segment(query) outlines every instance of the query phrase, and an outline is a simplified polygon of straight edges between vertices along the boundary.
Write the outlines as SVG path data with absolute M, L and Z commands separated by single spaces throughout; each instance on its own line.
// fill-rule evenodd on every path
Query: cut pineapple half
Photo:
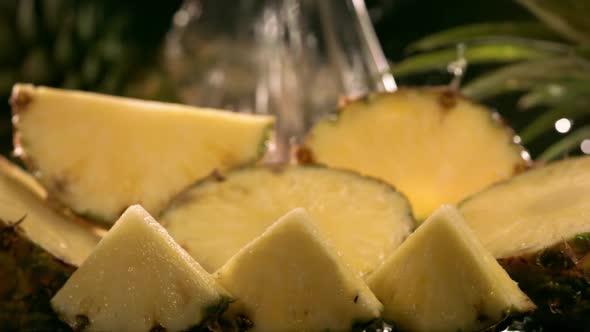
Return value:
M 57 198 L 76 212 L 111 225 L 127 206 L 141 203 L 151 214 L 157 214 L 170 198 L 192 182 L 209 174 L 215 169 L 225 169 L 256 160 L 261 155 L 273 118 L 266 116 L 257 116 L 202 109 L 179 105 L 145 101 L 19 84 L 14 86 L 11 100 L 15 130 L 15 151 L 38 176 L 43 185 Z
M 170 331 L 185 331 L 197 326 L 212 315 L 224 310 L 228 303 L 227 293 L 217 283 L 197 262 L 193 260 L 141 206 L 136 205 L 129 208 L 109 231 L 84 263 L 68 280 L 51 301 L 52 306 L 59 316 L 75 330 L 94 331 Z
M 536 317 L 549 330 L 586 331 L 590 325 L 590 202 L 590 157 L 578 157 L 557 162 L 535 169 L 530 170 L 510 180 L 493 186 L 464 201 L 459 207 L 467 222 L 483 244 L 499 261 L 539 307 Z
M 350 331 L 379 317 L 382 306 L 361 278 L 345 266 L 333 248 L 323 240 L 304 209 L 295 209 L 270 226 L 262 235 L 247 245 L 228 261 L 215 275 L 216 279 L 235 296 L 236 302 L 230 306 L 230 314 L 240 317 L 247 317 L 253 325 L 251 332 L 334 331 Z
M 384 318 L 393 321 L 402 331 L 417 332 L 479 331 L 497 323 L 511 313 L 531 311 L 536 307 L 501 267 L 490 253 L 485 250 L 454 207 L 450 206 L 442 206 L 416 230 L 367 282 L 384 306 Z
M 96 245 L 100 238 L 95 228 L 91 226 L 71 219 L 51 209 L 43 199 L 44 193 L 42 189 L 31 176 L 27 174 L 4 158 L 0 157 L 0 219 L 6 226 L 20 220 L 17 227 L 19 234 L 60 260 L 69 265 L 78 266 L 83 262 Z
M 176 198 L 160 219 L 175 240 L 209 271 L 215 271 L 244 246 L 258 236 L 277 219 L 294 208 L 302 207 L 307 210 L 320 230 L 338 249 L 346 263 L 361 276 L 368 274 L 405 239 L 415 226 L 407 199 L 387 184 L 349 172 L 319 167 L 292 167 L 278 169 L 260 167 L 246 168 L 231 172 L 224 176 L 218 174 L 194 186 Z
M 61 323 L 54 316 L 49 304 L 50 298 L 65 282 L 78 265 L 82 263 L 99 241 L 99 237 L 91 226 L 74 221 L 50 209 L 44 199 L 45 194 L 41 186 L 30 175 L 0 156 L 0 331 L 60 331 Z
M 373 95 L 347 104 L 336 117 L 321 121 L 312 128 L 298 156 L 301 161 L 312 160 L 329 166 L 352 170 L 382 179 L 394 185 L 410 199 L 414 213 L 418 220 L 422 220 L 432 213 L 439 205 L 457 203 L 468 195 L 484 188 L 492 183 L 509 177 L 528 164 L 522 157 L 527 155 L 521 147 L 513 142 L 513 132 L 494 119 L 494 114 L 483 106 L 471 102 L 449 91 L 430 89 L 406 89 L 392 93 Z

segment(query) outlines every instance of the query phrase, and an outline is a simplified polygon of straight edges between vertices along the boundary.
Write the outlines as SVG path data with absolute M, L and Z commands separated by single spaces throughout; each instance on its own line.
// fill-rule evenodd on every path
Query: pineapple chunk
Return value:
M 264 167 L 246 168 L 231 172 L 223 176 L 218 174 L 190 188 L 176 198 L 160 219 L 175 240 L 210 272 L 215 271 L 244 246 L 258 236 L 270 225 L 280 217 L 295 208 L 302 207 L 306 209 L 320 230 L 336 247 L 347 264 L 362 277 L 369 274 L 380 264 L 387 255 L 397 248 L 413 229 L 414 223 L 407 200 L 387 184 L 349 172 L 318 167 L 305 167 L 293 166 L 278 170 Z
M 346 105 L 336 117 L 318 122 L 311 130 L 299 155 L 299 159 L 310 160 L 333 167 L 347 169 L 383 179 L 395 186 L 410 199 L 415 216 L 422 221 L 441 204 L 457 203 L 470 194 L 479 191 L 492 183 L 509 177 L 528 164 L 523 158 L 526 154 L 521 147 L 513 143 L 513 132 L 493 119 L 492 113 L 484 107 L 466 100 L 449 91 L 429 89 L 401 89 L 394 93 L 373 95 Z
M 345 266 L 330 245 L 324 241 L 303 209 L 295 209 L 270 226 L 264 233 L 246 246 L 227 262 L 215 275 L 216 279 L 236 297 L 236 302 L 230 306 L 230 312 L 239 317 L 246 316 L 253 324 L 252 332 L 333 331 L 349 331 L 353 328 L 376 319 L 380 314 L 382 306 L 366 285 L 363 280 Z
M 52 306 L 61 318 L 75 330 L 94 331 L 185 331 L 200 324 L 212 314 L 218 313 L 229 303 L 226 293 L 215 281 L 197 262 L 193 260 L 141 206 L 136 205 L 129 208 L 104 237 L 89 257 L 58 292 L 51 301 Z
M 532 311 L 535 306 L 510 278 L 489 252 L 481 245 L 455 208 L 451 206 L 442 206 L 413 233 L 367 282 L 384 305 L 384 318 L 393 321 L 402 331 L 419 332 L 478 331 L 494 325 L 511 313 Z
M 56 198 L 76 212 L 111 225 L 130 204 L 142 204 L 151 214 L 158 214 L 171 197 L 195 181 L 210 174 L 214 169 L 225 169 L 256 160 L 260 155 L 273 119 L 266 116 L 257 116 L 202 109 L 179 105 L 145 101 L 18 84 L 14 86 L 11 100 L 15 130 L 15 153 L 21 156 L 30 169 L 38 173 L 41 182 Z

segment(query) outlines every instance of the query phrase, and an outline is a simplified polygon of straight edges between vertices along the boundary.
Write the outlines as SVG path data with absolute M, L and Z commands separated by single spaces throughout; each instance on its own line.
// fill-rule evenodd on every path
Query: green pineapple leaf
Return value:
M 525 7 L 548 26 L 572 41 L 581 44 L 586 43 L 590 43 L 590 1 L 584 0 L 515 0 Z
M 590 77 L 587 79 L 582 79 L 559 81 L 552 81 L 545 84 L 542 84 L 533 88 L 518 100 L 518 107 L 522 110 L 528 110 L 540 107 L 554 107 L 562 103 L 576 99 L 580 100 L 584 100 L 584 102 L 590 103 Z
M 472 98 L 480 100 L 485 99 L 499 95 L 503 93 L 517 91 L 525 91 L 540 84 L 544 84 L 558 80 L 563 80 L 588 79 L 590 76 L 590 69 L 585 61 L 575 56 L 566 56 L 525 62 L 509 65 L 484 74 L 468 82 L 462 89 L 462 93 Z
M 489 63 L 508 63 L 526 60 L 532 60 L 543 59 L 565 54 L 571 52 L 571 48 L 563 44 L 543 41 L 536 41 L 517 38 L 502 38 L 497 40 L 489 40 L 470 44 L 466 44 L 462 55 L 469 64 L 473 65 Z M 452 47 L 420 54 L 409 57 L 393 66 L 393 74 L 397 76 L 405 76 L 435 70 L 444 70 L 452 62 L 461 56 L 456 47 Z
M 550 146 L 542 153 L 539 156 L 536 160 L 543 162 L 548 162 L 560 158 L 573 150 L 578 147 L 580 143 L 586 139 L 590 139 L 590 125 L 587 125 L 578 129 L 557 142 Z
M 501 22 L 479 23 L 456 27 L 432 34 L 409 45 L 406 50 L 411 53 L 422 51 L 427 51 L 447 46 L 455 45 L 459 43 L 467 43 L 484 39 L 514 37 L 534 39 L 555 40 L 561 39 L 555 32 L 538 22 L 517 22 Z
M 546 111 L 536 118 L 529 124 L 519 132 L 522 143 L 526 144 L 530 143 L 542 135 L 553 127 L 556 121 L 562 118 L 567 118 L 573 120 L 579 119 L 589 114 L 590 112 L 590 104 L 574 101 L 573 102 L 567 103 L 556 108 L 552 109 Z

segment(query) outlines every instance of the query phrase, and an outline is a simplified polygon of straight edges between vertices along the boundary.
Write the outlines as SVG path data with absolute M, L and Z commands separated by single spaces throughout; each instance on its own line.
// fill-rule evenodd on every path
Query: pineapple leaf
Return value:
M 590 2 L 585 0 L 580 1 L 576 0 L 515 0 L 525 7 L 542 21 L 557 32 L 561 34 L 566 38 L 577 43 L 590 43 L 590 21 L 588 17 L 590 14 Z
M 462 93 L 474 99 L 486 99 L 504 93 L 514 91 L 523 91 L 542 83 L 546 83 L 557 80 L 568 79 L 587 79 L 590 75 L 590 69 L 584 60 L 574 56 L 561 57 L 537 60 L 514 64 L 500 68 L 482 75 L 466 84 L 462 89 Z
M 465 45 L 463 56 L 469 64 L 500 63 L 508 63 L 525 60 L 529 60 L 542 59 L 569 53 L 571 48 L 562 44 L 542 41 L 537 41 L 515 38 L 501 38 L 496 40 L 490 40 L 468 44 Z M 456 47 L 452 47 L 413 56 L 412 56 L 396 64 L 393 68 L 393 73 L 397 76 L 406 76 L 432 70 L 444 70 L 448 64 L 454 61 L 458 58 L 458 51 Z
M 588 125 L 578 129 L 557 142 L 547 148 L 536 160 L 543 162 L 548 162 L 559 158 L 568 153 L 574 149 L 579 146 L 580 142 L 586 139 L 590 138 L 590 125 Z
M 554 32 L 538 22 L 491 22 L 487 23 L 480 23 L 456 27 L 437 33 L 432 34 L 417 41 L 409 45 L 406 50 L 411 53 L 422 51 L 426 51 L 451 45 L 484 39 L 506 37 L 514 37 L 551 40 L 558 40 L 559 36 Z
M 550 82 L 535 87 L 529 92 L 520 98 L 518 102 L 518 107 L 522 110 L 529 110 L 541 106 L 546 106 L 553 107 L 563 102 L 573 100 L 574 98 L 583 99 L 590 103 L 590 78 L 583 80 L 570 80 Z
M 579 119 L 588 114 L 590 110 L 588 103 L 575 100 L 560 106 L 556 108 L 545 111 L 543 114 L 536 118 L 528 125 L 519 132 L 522 142 L 525 144 L 529 143 L 540 136 L 548 130 L 553 127 L 555 122 L 561 118 Z

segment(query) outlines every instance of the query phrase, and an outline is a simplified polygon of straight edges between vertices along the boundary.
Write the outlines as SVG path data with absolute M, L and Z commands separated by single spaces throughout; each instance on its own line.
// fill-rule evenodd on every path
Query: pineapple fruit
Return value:
M 477 239 L 456 209 L 451 206 L 442 206 L 433 213 L 386 261 L 368 280 L 369 285 L 384 306 L 384 319 L 393 321 L 397 327 L 406 332 L 418 332 L 479 331 L 493 326 L 511 314 L 532 311 L 535 306 Z
M 298 159 L 303 162 L 313 161 L 333 167 L 352 170 L 382 179 L 392 184 L 408 197 L 418 220 L 423 220 L 442 204 L 457 203 L 467 196 L 484 188 L 492 183 L 509 177 L 527 166 L 526 153 L 521 147 L 513 142 L 513 132 L 494 119 L 495 115 L 483 106 L 471 102 L 450 91 L 429 89 L 401 89 L 393 93 L 371 95 L 349 103 L 340 110 L 336 117 L 320 121 L 313 127 L 297 155 Z
M 56 331 L 61 329 L 60 324 L 54 317 L 49 306 L 49 299 L 63 284 L 76 267 L 80 265 L 99 241 L 99 237 L 94 228 L 88 225 L 72 220 L 49 208 L 44 200 L 45 193 L 32 177 L 0 156 L 0 331 L 24 330 L 39 331 L 40 328 Z
M 363 326 L 379 317 L 382 306 L 361 278 L 355 273 L 347 268 L 335 249 L 323 239 L 319 230 L 314 227 L 314 223 L 304 209 L 295 209 L 271 225 L 265 232 L 243 248 L 224 265 L 215 275 L 216 279 L 236 297 L 236 302 L 230 306 L 230 314 L 242 320 L 246 318 L 252 324 L 249 331 L 254 332 L 332 331 L 342 331 L 361 330 Z
M 543 321 L 545 328 L 573 331 L 586 331 L 590 326 L 590 205 L 587 200 L 590 195 L 590 157 L 578 157 L 557 162 L 528 171 L 508 181 L 492 186 L 461 203 L 459 207 L 467 222 L 479 239 L 529 295 L 539 307 L 536 317 Z
M 193 260 L 141 206 L 130 206 L 101 241 L 84 263 L 72 275 L 52 299 L 51 304 L 57 314 L 75 330 L 94 331 L 185 331 L 204 323 L 207 319 L 215 319 L 217 314 L 224 311 L 229 301 L 227 293 L 197 262 Z
M 71 91 L 17 84 L 13 89 L 11 100 L 15 130 L 15 153 L 20 156 L 53 196 L 79 214 L 101 221 L 110 226 L 128 205 L 141 204 L 152 214 L 158 214 L 169 199 L 188 185 L 218 169 L 222 170 L 254 161 L 260 156 L 273 122 L 273 117 L 240 114 L 155 102 L 144 101 Z
M 304 207 L 311 216 L 316 226 L 343 256 L 343 260 L 360 276 L 367 276 L 382 262 L 384 258 L 396 249 L 413 229 L 414 223 L 409 205 L 405 197 L 385 183 L 346 171 L 317 167 L 292 166 L 280 169 L 263 167 L 244 168 L 223 175 L 216 174 L 181 193 L 164 212 L 160 219 L 175 240 L 210 272 L 217 270 L 231 257 L 280 217 L 294 208 Z

